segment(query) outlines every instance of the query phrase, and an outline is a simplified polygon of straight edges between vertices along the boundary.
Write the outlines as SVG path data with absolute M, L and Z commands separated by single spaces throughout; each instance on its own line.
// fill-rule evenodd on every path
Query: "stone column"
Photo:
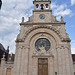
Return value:
M 39 10 L 41 10 L 40 7 L 40 3 L 39 6 Z
M 58 59 L 58 73 L 56 74 L 61 75 L 62 75 L 62 59 L 61 48 L 59 45 L 57 49 L 57 53 L 58 57 L 57 55 Z
M 54 55 L 54 73 L 57 72 L 58 74 L 58 63 L 57 58 L 58 60 L 57 55 L 58 57 L 57 53 L 57 50 L 56 49 L 53 51 Z
M 37 74 L 38 72 L 38 68 L 37 70 L 38 66 L 38 62 L 36 57 L 33 57 L 33 62 L 32 71 L 32 75 L 39 75 Z
M 22 64 L 23 68 L 22 66 L 23 70 L 23 75 L 29 75 L 29 46 L 27 46 L 24 48 L 23 59 L 23 66 Z
M 70 61 L 71 71 L 71 75 L 74 75 L 73 68 L 73 63 L 71 51 L 71 47 L 69 46 L 70 47 L 69 50 L 69 55 Z
M 45 9 L 45 2 L 44 4 L 44 11 Z
M 18 46 L 17 50 L 18 48 L 17 53 L 17 57 L 14 58 L 16 58 L 15 62 L 16 60 L 14 68 L 15 70 L 15 75 L 20 75 L 20 67 L 22 66 L 20 66 L 22 62 L 21 62 L 22 50 L 22 46 Z
M 50 57 L 49 64 L 50 62 L 49 68 L 50 66 L 49 71 L 49 75 L 54 75 L 54 60 L 53 62 L 54 58 L 55 57 L 51 56 Z
M 65 47 L 65 53 L 66 57 L 65 55 L 66 61 L 66 68 L 67 74 L 65 75 L 73 75 L 72 72 L 72 67 L 71 54 L 69 52 L 69 47 Z
M 62 58 L 62 75 L 67 75 L 66 72 L 66 66 L 65 55 L 65 50 L 63 46 L 61 50 Z
M 20 75 L 23 75 L 24 68 L 25 64 L 24 66 L 25 57 L 24 54 L 25 56 L 25 51 L 26 51 L 24 46 L 23 45 L 22 52 L 21 60 L 20 71 Z
M 51 9 L 50 6 L 51 7 L 49 3 L 49 9 L 50 11 Z

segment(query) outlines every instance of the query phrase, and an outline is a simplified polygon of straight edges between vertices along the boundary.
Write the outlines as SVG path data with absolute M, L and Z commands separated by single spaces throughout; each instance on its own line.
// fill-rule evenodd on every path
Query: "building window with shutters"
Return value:
M 6 75 L 11 75 L 11 68 L 7 68 Z

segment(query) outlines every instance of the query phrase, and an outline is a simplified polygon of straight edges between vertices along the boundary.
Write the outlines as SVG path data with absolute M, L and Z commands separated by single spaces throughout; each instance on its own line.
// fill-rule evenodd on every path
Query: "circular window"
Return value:
M 42 49 L 48 51 L 50 47 L 50 45 L 51 45 L 49 40 L 45 38 L 41 38 L 39 39 L 35 42 L 35 46 L 38 51 L 40 51 Z

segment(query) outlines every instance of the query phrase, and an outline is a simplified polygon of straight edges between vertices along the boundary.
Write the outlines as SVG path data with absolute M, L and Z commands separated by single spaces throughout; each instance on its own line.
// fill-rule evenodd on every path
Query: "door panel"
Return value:
M 38 61 L 38 75 L 48 75 L 48 59 L 46 58 L 40 58 Z
M 43 65 L 43 75 L 48 75 L 48 68 L 47 64 L 45 65 Z
M 41 69 L 43 68 L 42 65 L 39 65 L 39 75 L 42 75 L 43 70 Z

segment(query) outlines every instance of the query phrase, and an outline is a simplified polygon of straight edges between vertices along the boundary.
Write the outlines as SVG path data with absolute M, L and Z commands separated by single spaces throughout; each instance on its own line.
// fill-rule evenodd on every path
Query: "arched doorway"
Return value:
M 39 58 L 38 61 L 38 75 L 48 75 L 48 59 L 46 58 Z

